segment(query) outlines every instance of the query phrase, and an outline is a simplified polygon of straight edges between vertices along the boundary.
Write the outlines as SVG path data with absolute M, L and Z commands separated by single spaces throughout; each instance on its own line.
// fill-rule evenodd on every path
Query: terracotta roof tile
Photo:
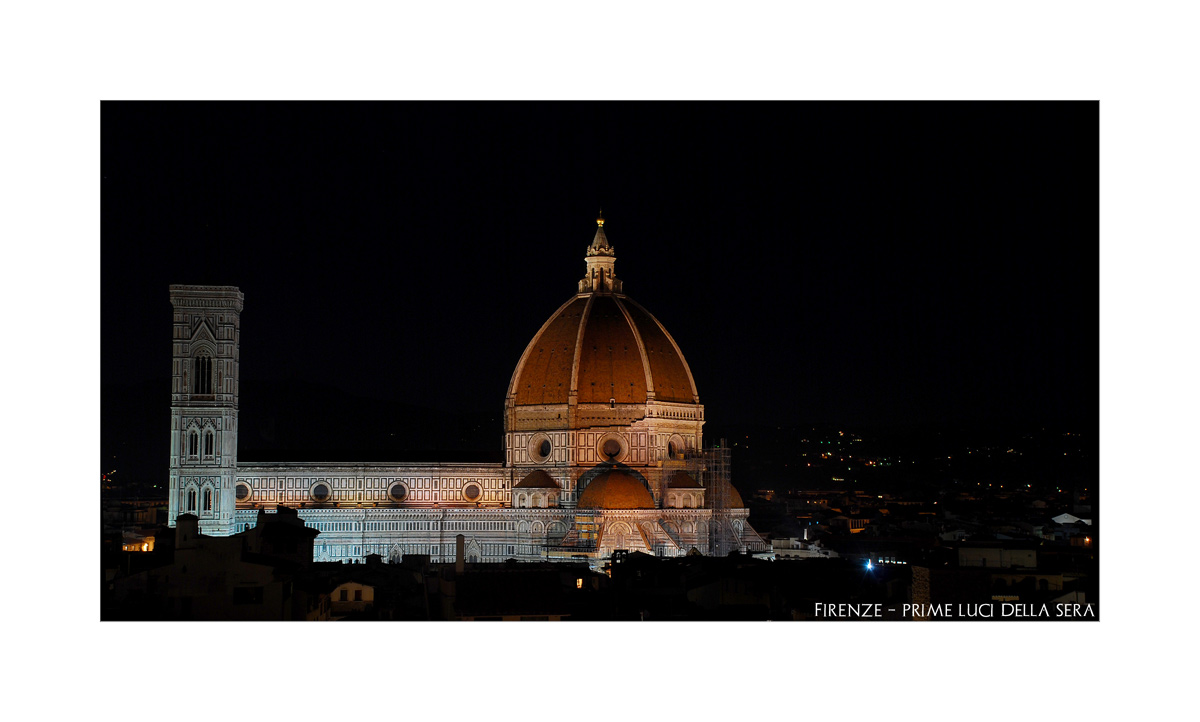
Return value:
M 679 352 L 651 314 L 635 302 L 627 298 L 624 306 L 628 311 L 642 339 L 650 365 L 656 399 L 664 401 L 692 403 L 694 399 L 692 379 Z
M 578 508 L 607 509 L 655 509 L 653 497 L 643 484 L 634 476 L 618 470 L 611 470 L 601 474 L 587 484 L 577 503 Z
M 681 471 L 677 471 L 671 478 L 668 484 L 668 488 L 703 488 L 697 481 L 685 472 Z
M 544 330 L 536 336 L 530 344 L 529 353 L 514 390 L 517 405 L 564 404 L 568 402 L 574 353 L 580 320 L 587 302 L 587 297 L 579 297 L 563 308 Z
M 536 469 L 527 475 L 518 483 L 512 488 L 561 488 L 559 484 L 547 473 L 540 469 Z
M 578 403 L 607 403 L 613 398 L 618 403 L 647 403 L 646 377 L 640 351 L 632 329 L 613 297 L 599 294 L 594 300 L 586 322 L 582 344 L 578 377 Z
M 577 384 L 578 403 L 608 403 L 612 398 L 618 403 L 646 404 L 648 393 L 642 347 L 649 365 L 656 399 L 671 402 L 694 403 L 695 399 L 693 380 L 684 360 L 672 341 L 649 312 L 627 298 L 604 294 L 580 295 L 563 306 L 529 345 L 523 364 L 514 376 L 515 405 L 566 404 L 569 397 L 576 345 L 580 342 Z M 590 297 L 591 305 L 585 321 L 583 314 Z M 584 326 L 581 341 L 578 329 L 582 322 Z

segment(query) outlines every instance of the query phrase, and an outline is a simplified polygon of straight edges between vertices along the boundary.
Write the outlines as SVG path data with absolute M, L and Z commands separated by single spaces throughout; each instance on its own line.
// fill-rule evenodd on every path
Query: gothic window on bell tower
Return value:
M 205 351 L 193 358 L 193 394 L 202 395 L 209 395 L 213 394 L 213 385 L 212 381 L 213 369 L 212 357 Z
M 203 498 L 203 510 L 207 512 L 212 512 L 212 488 L 205 488 Z
M 187 492 L 187 511 L 192 512 L 196 511 L 196 491 L 193 489 Z
M 188 457 L 197 457 L 199 454 L 199 433 L 193 429 L 188 434 Z
M 215 441 L 215 436 L 212 430 L 206 430 L 204 438 L 204 456 L 211 457 L 214 455 Z

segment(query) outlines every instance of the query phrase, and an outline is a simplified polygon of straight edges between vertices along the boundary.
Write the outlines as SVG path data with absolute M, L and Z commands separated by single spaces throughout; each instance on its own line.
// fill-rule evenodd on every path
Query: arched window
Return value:
M 208 395 L 213 393 L 213 386 L 212 379 L 213 365 L 211 356 L 206 352 L 202 352 L 194 358 L 193 371 L 193 393 Z
M 190 512 L 194 512 L 196 509 L 196 494 L 195 490 L 189 490 L 187 494 L 187 510 Z
M 193 457 L 198 456 L 199 450 L 199 434 L 193 429 L 188 436 L 188 455 Z
M 215 436 L 213 431 L 209 430 L 205 432 L 204 451 L 205 456 L 214 456 Z
M 207 512 L 208 511 L 212 511 L 212 488 L 205 488 L 203 498 L 203 510 Z

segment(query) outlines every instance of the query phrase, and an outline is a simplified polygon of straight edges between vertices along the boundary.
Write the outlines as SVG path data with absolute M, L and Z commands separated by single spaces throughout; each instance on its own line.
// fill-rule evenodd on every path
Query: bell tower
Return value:
M 179 514 L 193 514 L 199 517 L 199 532 L 212 536 L 228 536 L 234 531 L 235 490 L 234 477 L 236 473 L 240 313 L 243 306 L 243 295 L 237 287 L 170 285 L 170 300 L 173 307 L 171 437 L 168 524 L 173 527 Z

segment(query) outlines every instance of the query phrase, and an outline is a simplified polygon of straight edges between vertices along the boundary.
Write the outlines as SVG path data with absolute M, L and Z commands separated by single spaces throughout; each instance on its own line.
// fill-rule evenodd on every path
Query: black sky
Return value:
M 237 285 L 242 289 L 242 404 L 258 382 L 309 380 L 388 404 L 498 412 L 518 356 L 545 319 L 574 292 L 600 204 L 626 291 L 665 323 L 691 365 L 708 418 L 733 423 L 959 424 L 1080 424 L 1095 430 L 1099 414 L 1098 105 L 1094 103 L 408 103 L 105 103 L 102 107 L 101 380 L 104 388 L 161 381 L 167 411 L 171 316 L 167 287 L 173 283 Z M 120 423 L 119 393 L 103 393 L 102 424 Z

